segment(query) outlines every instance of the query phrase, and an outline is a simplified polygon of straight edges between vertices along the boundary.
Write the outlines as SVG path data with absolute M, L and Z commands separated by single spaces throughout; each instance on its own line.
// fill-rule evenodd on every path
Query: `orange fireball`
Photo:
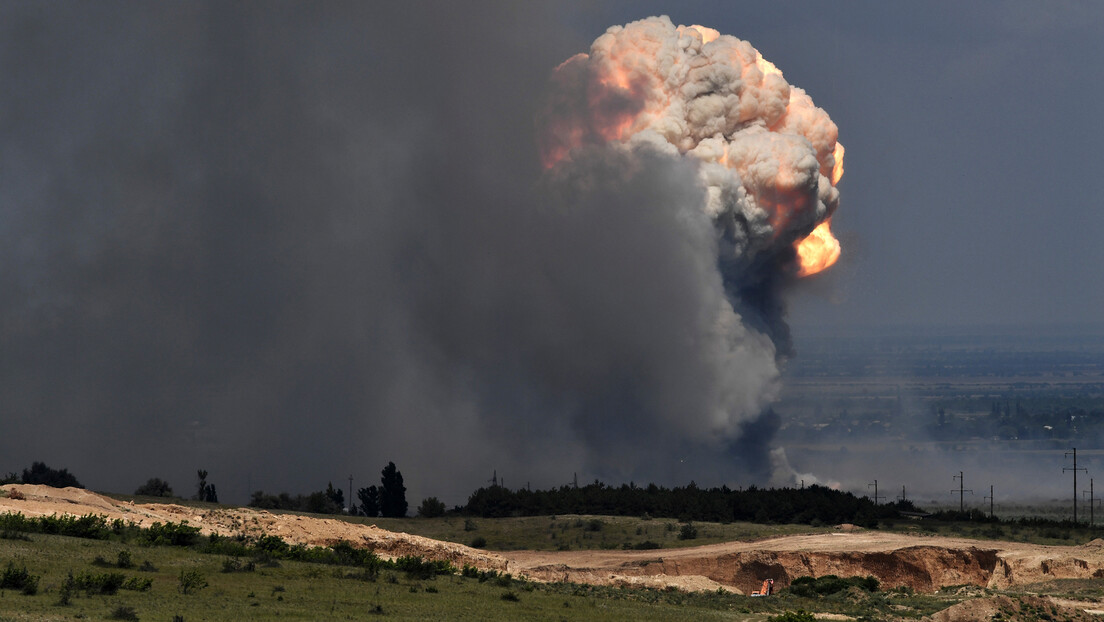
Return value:
M 799 264 L 798 277 L 806 277 L 820 272 L 832 266 L 839 258 L 841 251 L 840 243 L 833 235 L 830 230 L 830 219 L 823 222 L 814 229 L 812 233 L 797 244 L 796 248 Z

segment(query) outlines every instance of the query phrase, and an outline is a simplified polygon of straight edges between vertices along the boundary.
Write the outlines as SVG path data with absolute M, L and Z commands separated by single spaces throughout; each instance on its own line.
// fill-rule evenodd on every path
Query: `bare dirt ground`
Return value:
M 674 586 L 689 590 L 724 590 L 749 594 L 767 577 L 775 579 L 775 589 L 782 589 L 798 576 L 876 576 L 885 588 L 905 586 L 921 592 L 933 592 L 944 587 L 961 585 L 1001 589 L 1059 579 L 1104 578 L 1104 540 L 1066 547 L 889 533 L 846 528 L 830 534 L 789 536 L 749 542 L 729 542 L 688 548 L 639 551 L 518 551 L 490 553 L 460 545 L 343 521 L 245 508 L 204 509 L 171 504 L 141 504 L 119 501 L 81 489 L 12 484 L 1 487 L 0 512 L 19 512 L 27 516 L 96 514 L 148 526 L 156 522 L 187 522 L 205 534 L 277 535 L 291 543 L 328 546 L 342 539 L 369 548 L 386 558 L 411 555 L 447 560 L 458 566 L 471 565 L 481 569 L 503 571 L 541 581 L 567 581 L 593 584 L 661 587 Z M 1005 606 L 995 601 L 990 606 L 974 605 L 980 609 Z
M 8 493 L 0 498 L 0 512 L 17 512 L 27 516 L 71 515 L 78 516 L 92 514 L 105 516 L 108 520 L 123 519 L 147 528 L 156 522 L 162 523 L 186 521 L 205 535 L 215 533 L 228 536 L 242 534 L 253 536 L 276 535 L 291 544 L 327 546 L 342 540 L 373 550 L 382 557 L 390 559 L 406 555 L 416 555 L 429 559 L 447 560 L 457 566 L 472 565 L 482 569 L 506 570 L 506 560 L 500 556 L 461 545 L 408 534 L 391 532 L 374 526 L 289 514 L 278 514 L 250 508 L 229 508 L 207 509 L 171 504 L 142 504 L 120 501 L 82 489 L 13 484 L 0 487 Z M 12 499 L 11 491 L 24 499 Z
M 1083 546 L 1059 547 L 1010 542 L 991 542 L 943 537 L 928 537 L 860 530 L 818 535 L 788 536 L 752 542 L 731 542 L 690 548 L 643 551 L 509 552 L 502 554 L 509 560 L 508 571 L 540 579 L 598 583 L 650 584 L 668 577 L 695 577 L 704 589 L 722 588 L 747 593 L 757 588 L 764 577 L 774 578 L 776 589 L 786 587 L 795 577 L 833 574 L 841 576 L 876 576 L 885 588 L 906 586 L 921 592 L 932 592 L 946 586 L 969 585 L 998 589 L 1055 579 L 1104 577 L 1104 540 L 1095 540 Z

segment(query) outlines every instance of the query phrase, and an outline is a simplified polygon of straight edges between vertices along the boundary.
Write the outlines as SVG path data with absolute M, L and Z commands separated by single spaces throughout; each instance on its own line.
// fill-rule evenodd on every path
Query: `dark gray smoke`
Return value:
M 714 229 L 697 211 L 703 192 L 696 166 L 659 151 L 594 148 L 554 175 L 541 173 L 533 127 L 550 70 L 582 44 L 558 34 L 551 16 L 525 3 L 423 9 L 369 4 L 279 4 L 257 11 L 227 3 L 50 5 L 10 3 L 0 9 L 0 390 L 0 470 L 18 470 L 37 460 L 69 469 L 91 488 L 125 491 L 156 475 L 186 492 L 197 468 L 206 468 L 225 500 L 242 500 L 253 489 L 303 491 L 375 481 L 389 459 L 399 465 L 414 499 L 433 494 L 457 503 L 496 468 L 510 487 L 559 485 L 579 476 L 660 481 L 743 481 L 764 468 L 770 427 L 755 423 L 778 378 L 769 333 L 779 341 L 777 298 L 751 284 L 769 305 L 727 294 L 717 267 Z M 718 329 L 719 309 L 728 303 L 752 319 L 747 330 Z M 713 409 L 739 402 L 738 417 Z M 717 345 L 719 333 L 746 341 Z

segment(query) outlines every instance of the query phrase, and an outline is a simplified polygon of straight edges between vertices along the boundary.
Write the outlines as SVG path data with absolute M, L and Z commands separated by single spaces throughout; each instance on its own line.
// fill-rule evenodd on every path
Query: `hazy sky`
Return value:
M 1104 302 L 1104 219 L 1096 196 L 1104 142 L 1104 4 L 1071 2 L 777 3 L 340 3 L 206 4 L 4 2 L 0 10 L 0 471 L 21 469 L 35 459 L 72 469 L 89 487 L 127 492 L 154 475 L 186 493 L 201 466 L 227 499 L 244 500 L 248 490 L 307 492 L 354 475 L 358 487 L 374 481 L 388 459 L 398 463 L 415 498 L 433 494 L 454 503 L 498 469 L 510 485 L 555 486 L 579 475 L 684 480 L 696 475 L 684 467 L 619 468 L 649 451 L 668 460 L 701 440 L 692 432 L 664 445 L 678 403 L 693 414 L 708 360 L 672 336 L 708 299 L 684 280 L 697 269 L 662 206 L 685 199 L 684 173 L 643 171 L 601 219 L 542 212 L 533 124 L 550 71 L 613 25 L 667 13 L 675 24 L 702 24 L 751 42 L 835 120 L 848 155 L 834 227 L 844 256 L 831 272 L 784 291 L 795 342 L 842 325 L 1094 323 Z M 737 444 L 717 448 L 713 461 L 742 452 Z M 642 242 L 654 250 L 637 263 L 618 261 L 638 254 Z

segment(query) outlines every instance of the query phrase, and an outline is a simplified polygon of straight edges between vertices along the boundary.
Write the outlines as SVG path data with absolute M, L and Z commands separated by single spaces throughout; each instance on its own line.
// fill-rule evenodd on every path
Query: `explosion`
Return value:
M 703 26 L 676 26 L 665 16 L 612 27 L 592 44 L 590 54 L 579 54 L 562 63 L 553 75 L 551 98 L 542 120 L 541 149 L 545 167 L 551 169 L 572 158 L 572 154 L 601 144 L 631 151 L 649 148 L 696 161 L 705 198 L 701 209 L 713 219 L 724 255 L 719 258 L 727 279 L 746 283 L 748 267 L 770 264 L 799 277 L 811 276 L 833 265 L 840 255 L 839 242 L 832 235 L 828 223 L 840 200 L 836 185 L 843 173 L 843 147 L 838 141 L 838 128 L 803 90 L 787 83 L 781 72 L 747 42 Z

